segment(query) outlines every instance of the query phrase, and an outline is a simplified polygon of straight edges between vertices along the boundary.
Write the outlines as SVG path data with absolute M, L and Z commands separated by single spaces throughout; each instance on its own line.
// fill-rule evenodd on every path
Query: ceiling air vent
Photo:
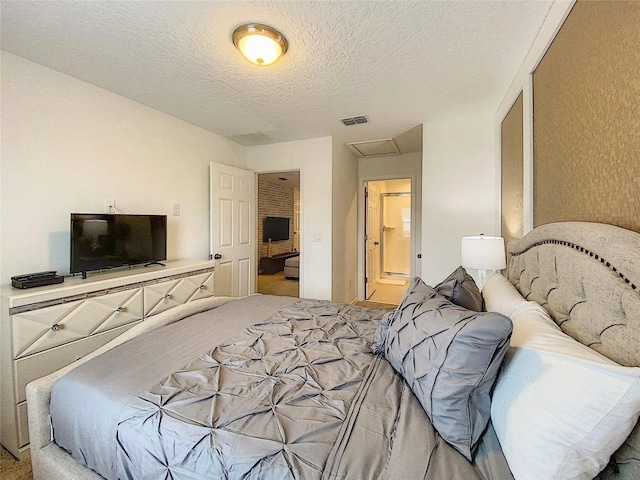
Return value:
M 359 124 L 363 124 L 368 122 L 367 117 L 363 115 L 359 115 L 361 116 L 349 117 L 340 119 L 340 120 L 345 126 L 349 126 Z
M 259 132 L 243 134 L 225 137 L 233 141 L 241 144 L 247 146 L 263 145 L 265 144 L 274 143 L 273 139 L 263 133 Z
M 356 152 L 356 154 L 362 157 L 371 157 L 382 156 L 397 155 L 401 153 L 393 138 L 392 138 L 378 140 L 348 143 L 346 144 Z

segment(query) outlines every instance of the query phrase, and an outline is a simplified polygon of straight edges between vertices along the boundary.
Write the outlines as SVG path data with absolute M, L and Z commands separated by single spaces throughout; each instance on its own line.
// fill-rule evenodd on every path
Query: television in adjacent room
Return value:
M 70 274 L 81 273 L 85 279 L 87 272 L 133 265 L 157 263 L 167 259 L 167 215 L 103 214 L 89 214 L 71 213 Z
M 270 238 L 273 241 L 281 241 L 289 239 L 289 218 L 285 217 L 267 217 L 264 219 L 263 230 L 263 242 L 268 242 Z

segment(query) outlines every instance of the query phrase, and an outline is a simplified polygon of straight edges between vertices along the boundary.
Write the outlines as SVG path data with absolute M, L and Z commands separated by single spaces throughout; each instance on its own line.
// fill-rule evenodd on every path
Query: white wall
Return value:
M 376 180 L 406 178 L 412 178 L 412 202 L 415 207 L 412 213 L 412 220 L 414 224 L 414 236 L 412 240 L 412 275 L 421 276 L 422 262 L 417 259 L 417 255 L 421 253 L 423 216 L 422 212 L 423 204 L 421 200 L 423 193 L 422 155 L 419 151 L 400 155 L 368 158 L 359 157 L 358 162 L 358 235 L 358 291 L 358 298 L 363 300 L 365 296 L 364 279 L 365 274 L 364 255 L 364 183 L 369 180 Z
M 301 297 L 332 300 L 332 138 L 327 136 L 313 139 L 247 147 L 246 165 L 248 169 L 261 173 L 291 170 L 300 170 L 301 218 L 300 293 Z
M 206 259 L 209 253 L 208 224 L 208 169 L 210 160 L 244 167 L 246 148 L 202 129 L 87 83 L 10 54 L 3 51 L 1 87 L 2 102 L 1 189 L 0 197 L 2 232 L 0 251 L 2 266 L 1 284 L 7 284 L 11 275 L 51 269 L 67 273 L 69 268 L 69 213 L 74 212 L 104 212 L 104 200 L 113 198 L 120 213 L 168 214 L 168 259 Z M 181 204 L 181 216 L 172 216 L 172 205 Z
M 423 191 L 422 266 L 422 277 L 427 284 L 436 285 L 460 265 L 461 236 L 483 234 L 489 235 L 500 234 L 496 214 L 496 171 L 495 120 L 493 115 L 475 117 L 467 117 L 423 124 L 423 136 L 422 187 Z M 468 272 L 475 276 L 475 271 Z
M 357 158 L 345 144 L 334 141 L 333 146 L 333 282 L 332 301 L 342 303 L 349 303 L 357 298 L 357 247 L 358 243 L 357 234 L 357 201 L 358 167 Z

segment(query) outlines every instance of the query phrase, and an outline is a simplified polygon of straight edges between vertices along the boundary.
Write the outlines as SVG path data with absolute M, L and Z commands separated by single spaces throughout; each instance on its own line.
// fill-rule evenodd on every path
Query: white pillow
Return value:
M 561 479 L 593 479 L 607 464 L 610 457 L 622 444 L 636 424 L 640 413 L 640 368 L 622 367 L 564 334 L 542 308 L 532 302 L 525 302 L 512 312 L 513 332 L 511 343 L 493 394 L 491 413 L 492 422 L 510 468 L 516 480 Z
M 551 318 L 546 310 L 535 302 L 525 301 L 513 311 L 510 317 L 515 324 L 510 343 L 511 347 L 525 348 L 563 354 L 572 357 L 616 367 L 623 368 L 627 371 L 640 372 L 639 368 L 622 367 L 615 362 L 564 333 L 561 329 Z
M 492 311 L 500 313 L 507 316 L 511 316 L 513 310 L 526 301 L 514 286 L 499 272 L 494 272 L 486 281 L 481 292 L 485 302 L 485 307 L 487 311 Z

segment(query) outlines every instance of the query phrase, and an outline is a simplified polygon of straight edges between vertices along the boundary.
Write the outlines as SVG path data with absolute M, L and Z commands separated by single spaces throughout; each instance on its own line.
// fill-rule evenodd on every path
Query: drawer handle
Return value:
M 166 300 L 173 298 L 172 297 L 172 295 L 168 293 L 166 293 L 165 295 L 164 293 L 163 299 Z
M 121 313 L 126 311 L 126 308 L 122 306 L 120 306 L 116 309 L 115 313 Z
M 206 289 L 206 286 L 203 284 L 199 286 L 199 289 L 202 290 Z
M 58 331 L 64 328 L 64 326 L 59 324 L 53 324 L 51 327 L 51 331 Z

